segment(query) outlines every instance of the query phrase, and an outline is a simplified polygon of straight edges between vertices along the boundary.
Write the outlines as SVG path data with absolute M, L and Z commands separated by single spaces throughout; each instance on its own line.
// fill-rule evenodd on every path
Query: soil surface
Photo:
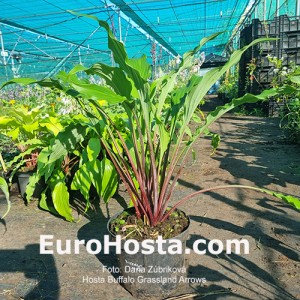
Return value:
M 192 250 L 194 242 L 204 238 L 208 242 L 216 239 L 222 241 L 226 246 L 226 240 L 245 239 L 249 242 L 249 254 L 245 254 L 243 246 L 239 255 L 234 248 L 231 254 L 222 253 L 217 255 L 208 253 L 202 255 L 192 252 L 186 256 L 187 277 L 190 282 L 183 284 L 167 299 L 243 299 L 300 299 L 300 213 L 288 205 L 272 197 L 253 191 L 238 189 L 227 189 L 200 195 L 190 200 L 182 208 L 191 219 L 190 234 L 186 246 Z M 0 226 L 1 233 L 0 244 L 0 299 L 47 299 L 78 300 L 87 299 L 130 300 L 134 299 L 126 289 L 116 281 L 110 282 L 119 276 L 112 268 L 118 266 L 114 254 L 89 254 L 85 245 L 79 245 L 79 254 L 75 254 L 74 240 L 103 240 L 103 235 L 107 234 L 106 223 L 109 218 L 121 210 L 126 204 L 126 193 L 121 185 L 119 194 L 106 205 L 94 203 L 94 210 L 83 217 L 76 223 L 69 223 L 37 208 L 37 202 L 31 202 L 26 207 L 16 192 L 12 192 L 12 210 Z M 196 161 L 190 160 L 178 185 L 174 201 L 201 188 L 234 183 L 260 186 L 300 197 L 300 146 L 289 144 L 285 139 L 278 125 L 279 119 L 226 115 L 210 129 L 221 134 L 221 144 L 215 154 L 211 156 L 210 140 L 203 138 L 195 145 Z M 49 235 L 54 244 L 45 248 L 54 250 L 54 254 L 40 254 L 40 235 Z M 72 254 L 57 254 L 56 240 L 62 240 L 63 248 L 67 239 L 72 241 L 71 250 Z M 4 201 L 1 201 L 0 209 L 4 212 Z
M 189 219 L 184 212 L 177 209 L 163 222 L 159 223 L 152 227 L 144 222 L 141 217 L 139 220 L 136 216 L 134 208 L 130 208 L 129 210 L 125 210 L 115 219 L 111 220 L 110 224 L 108 224 L 109 231 L 114 235 L 120 235 L 122 239 L 134 239 L 140 242 L 147 239 L 157 239 L 158 236 L 160 236 L 164 239 L 174 238 L 180 234 L 188 228 L 189 224 Z

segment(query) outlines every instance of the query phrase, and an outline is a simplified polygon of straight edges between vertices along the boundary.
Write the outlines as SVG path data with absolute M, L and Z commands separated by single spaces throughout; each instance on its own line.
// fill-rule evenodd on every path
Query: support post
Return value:
M 121 11 L 119 10 L 118 18 L 119 32 L 119 39 L 121 43 L 122 41 L 122 31 L 121 16 Z
M 4 46 L 4 42 L 2 32 L 0 29 L 0 34 L 1 50 L 1 55 L 3 58 L 3 62 L 5 70 L 6 80 L 8 80 L 7 62 L 6 58 L 7 52 L 5 50 Z
M 78 51 L 79 62 L 82 66 L 81 53 L 80 48 L 79 46 Z
M 7 62 L 6 61 L 6 59 L 4 45 L 3 37 L 2 32 L 1 30 L 0 32 L 1 48 L 1 55 L 3 58 L 3 62 L 6 67 Z

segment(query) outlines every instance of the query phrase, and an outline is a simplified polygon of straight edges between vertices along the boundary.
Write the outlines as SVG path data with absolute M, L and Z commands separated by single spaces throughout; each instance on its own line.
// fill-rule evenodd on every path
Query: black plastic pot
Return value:
M 175 292 L 181 280 L 186 277 L 185 257 L 186 241 L 188 237 L 188 228 L 173 239 L 179 240 L 182 246 L 182 252 L 179 254 L 169 254 L 168 251 L 172 239 L 167 239 L 162 246 L 162 250 L 168 253 L 164 254 L 159 253 L 157 244 L 154 244 L 155 249 L 152 254 L 144 254 L 140 252 L 133 254 L 129 254 L 124 251 L 124 245 L 125 241 L 122 241 L 121 254 L 117 254 L 121 275 L 127 280 L 121 281 L 125 288 L 137 299 L 162 299 Z M 116 214 L 107 222 L 107 227 L 112 239 L 115 239 L 115 235 L 110 232 L 110 222 L 120 214 Z M 142 244 L 140 241 L 139 245 L 139 249 L 142 249 Z
M 17 180 L 19 191 L 21 195 L 24 200 L 26 199 L 26 188 L 29 182 L 29 180 L 30 176 L 34 173 L 30 172 L 19 172 L 15 175 L 17 175 Z M 36 184 L 34 192 L 32 197 L 35 198 L 40 198 L 41 194 L 45 187 L 45 184 L 41 181 Z

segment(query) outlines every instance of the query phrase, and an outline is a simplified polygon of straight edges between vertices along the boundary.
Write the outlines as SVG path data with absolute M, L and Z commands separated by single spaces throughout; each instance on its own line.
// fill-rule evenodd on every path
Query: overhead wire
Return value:
M 179 26 L 180 26 L 180 30 L 186 41 L 187 42 L 188 42 L 187 38 L 182 28 L 180 21 L 177 16 L 176 11 L 175 13 L 175 9 L 171 1 L 172 0 L 169 0 L 169 2 L 171 6 L 172 10 L 177 21 Z

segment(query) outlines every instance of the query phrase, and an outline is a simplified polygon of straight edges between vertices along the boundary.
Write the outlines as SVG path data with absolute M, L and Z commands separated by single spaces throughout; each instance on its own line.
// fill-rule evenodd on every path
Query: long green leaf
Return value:
M 207 72 L 203 77 L 199 84 L 195 86 L 195 88 L 187 95 L 185 103 L 185 110 L 186 112 L 185 116 L 184 125 L 185 127 L 190 121 L 194 112 L 199 104 L 200 100 L 206 95 L 208 91 L 215 82 L 227 71 L 233 66 L 237 64 L 240 61 L 241 57 L 245 51 L 261 42 L 268 41 L 272 41 L 277 39 L 271 39 L 261 38 L 255 40 L 251 43 L 241 49 L 234 51 L 227 63 L 222 67 L 213 69 Z
M 112 52 L 115 62 L 119 64 L 120 68 L 126 72 L 128 76 L 132 79 L 137 89 L 142 91 L 145 83 L 147 83 L 148 77 L 146 79 L 146 74 L 149 74 L 150 70 L 150 67 L 146 60 L 144 56 L 138 59 L 129 59 L 123 44 L 115 38 L 107 22 L 100 20 L 94 16 L 84 14 L 80 14 L 70 11 L 69 12 L 77 16 L 81 16 L 92 19 L 98 22 L 98 24 L 106 30 L 108 35 L 108 47 Z
M 108 102 L 110 104 L 117 104 L 123 102 L 126 98 L 117 94 L 112 90 L 104 86 L 100 86 L 95 84 L 88 84 L 70 83 L 70 87 L 71 85 L 75 90 L 79 92 L 81 96 L 87 99 L 98 100 L 104 100 Z
M 39 207 L 44 210 L 48 211 L 55 215 L 59 215 L 57 211 L 56 211 L 54 207 L 48 204 L 47 199 L 45 192 L 43 192 L 41 196 L 41 198 L 39 202 Z
M 205 131 L 209 126 L 227 112 L 237 107 L 246 103 L 254 103 L 268 99 L 268 98 L 276 95 L 278 90 L 274 89 L 269 89 L 271 90 L 265 90 L 260 94 L 258 95 L 246 94 L 240 98 L 234 99 L 230 102 L 222 106 L 217 107 L 215 110 L 208 114 L 207 118 L 206 119 L 206 124 L 202 127 L 201 128 L 201 133 Z
M 100 140 L 96 138 L 91 138 L 88 143 L 87 150 L 88 159 L 91 161 L 96 160 L 100 152 L 101 148 Z
M 300 211 L 300 199 L 290 195 L 285 195 L 281 193 L 276 192 L 264 189 L 260 189 L 265 193 L 271 195 L 289 204 L 295 208 Z
M 91 180 L 97 191 L 99 196 L 106 202 L 114 195 L 117 189 L 118 185 L 118 175 L 112 162 L 106 158 L 103 158 L 101 161 L 97 160 L 93 162 L 87 162 L 87 166 L 91 176 Z
M 86 125 L 77 124 L 77 123 L 75 124 L 70 124 L 64 131 L 59 133 L 54 141 L 51 154 L 50 155 L 48 163 L 50 164 L 51 163 L 57 160 L 64 158 L 65 154 L 66 156 L 69 150 L 74 150 L 79 142 L 83 141 L 86 135 L 88 129 Z
M 4 219 L 9 212 L 11 207 L 11 203 L 9 199 L 9 189 L 8 185 L 6 181 L 3 177 L 0 177 L 0 188 L 3 192 L 5 196 L 7 204 L 7 208 L 5 212 L 1 218 L 0 219 Z
M 29 181 L 26 187 L 26 199 L 28 203 L 29 203 L 34 193 L 36 186 L 41 178 L 37 172 L 35 172 L 29 177 Z
M 130 99 L 131 95 L 132 85 L 130 81 L 129 81 L 124 73 L 121 69 L 117 67 L 113 67 L 100 63 L 96 63 L 90 68 L 85 71 L 89 75 L 96 75 L 94 74 L 101 76 L 105 81 L 108 86 L 112 87 L 113 90 L 118 94 L 127 98 L 128 99 Z
M 92 180 L 91 179 L 90 173 L 88 167 L 88 165 L 84 164 L 77 170 L 72 181 L 71 185 L 71 189 L 74 190 L 79 190 L 84 197 L 87 201 L 88 204 L 89 202 L 89 193 L 91 185 Z
M 191 67 L 193 62 L 193 58 L 206 43 L 214 39 L 218 36 L 224 32 L 219 32 L 207 37 L 203 38 L 200 42 L 198 46 L 196 46 L 193 50 L 186 52 L 183 56 L 183 58 L 179 67 L 177 70 L 171 72 L 163 77 L 158 79 L 152 83 L 152 90 L 156 85 L 160 88 L 159 93 L 158 104 L 157 106 L 156 117 L 160 116 L 162 108 L 165 103 L 168 94 L 173 91 L 176 84 L 176 80 L 178 76 L 182 71 Z M 198 77 L 197 81 L 199 82 L 202 79 Z M 185 90 L 186 94 L 189 90 Z M 194 80 L 196 76 L 193 76 Z
M 72 215 L 72 209 L 70 208 L 69 201 L 69 193 L 67 188 L 64 182 L 57 182 L 52 192 L 52 199 L 54 206 L 55 210 L 63 217 L 68 221 L 73 222 L 74 222 L 74 219 Z
M 56 88 L 60 90 L 63 90 L 63 88 L 59 82 L 58 80 L 49 78 L 50 79 L 38 80 L 31 78 L 15 78 L 11 80 L 4 83 L 1 87 L 1 89 L 6 86 L 8 85 L 15 84 L 26 85 L 35 84 L 39 84 L 40 86 L 52 88 Z
M 199 44 L 192 50 L 186 52 L 183 56 L 182 62 L 181 62 L 179 70 L 181 71 L 184 69 L 191 67 L 193 61 L 193 57 L 194 57 L 196 53 L 198 53 L 203 46 L 208 42 L 214 39 L 218 36 L 224 33 L 225 32 L 218 32 L 206 37 L 202 38 Z

